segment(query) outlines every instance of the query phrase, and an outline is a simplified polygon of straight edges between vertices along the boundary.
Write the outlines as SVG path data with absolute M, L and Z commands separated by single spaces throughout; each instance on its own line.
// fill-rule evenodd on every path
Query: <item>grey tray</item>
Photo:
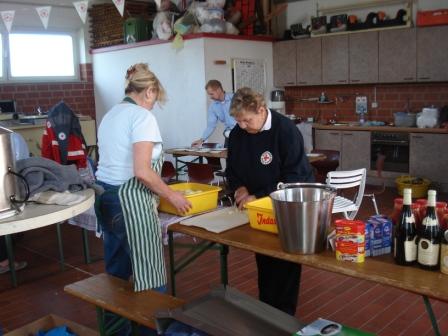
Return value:
M 219 286 L 213 289 L 205 296 L 186 304 L 180 308 L 172 310 L 160 311 L 156 314 L 158 331 L 163 333 L 174 319 L 193 327 L 210 335 L 229 336 L 249 336 L 253 335 L 274 336 L 290 336 L 305 326 L 297 320 L 297 319 L 277 309 L 238 291 L 230 287 Z

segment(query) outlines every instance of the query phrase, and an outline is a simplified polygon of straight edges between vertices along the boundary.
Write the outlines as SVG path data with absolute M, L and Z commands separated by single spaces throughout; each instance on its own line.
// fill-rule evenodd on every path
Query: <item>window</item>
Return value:
M 7 58 L 8 79 L 12 81 L 23 81 L 72 80 L 78 78 L 76 68 L 77 62 L 74 38 L 70 33 L 23 33 L 22 32 L 9 34 L 5 38 L 5 49 L 8 53 Z

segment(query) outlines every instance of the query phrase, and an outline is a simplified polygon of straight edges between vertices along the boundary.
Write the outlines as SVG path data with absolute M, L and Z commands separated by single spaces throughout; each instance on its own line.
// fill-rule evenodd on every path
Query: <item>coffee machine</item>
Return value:
M 29 196 L 29 189 L 25 179 L 23 176 L 15 172 L 15 160 L 11 140 L 12 131 L 6 128 L 0 127 L 0 219 L 6 218 L 14 215 L 21 211 Z M 21 192 L 18 183 L 21 179 L 25 190 L 24 200 L 20 200 L 17 198 L 21 197 Z

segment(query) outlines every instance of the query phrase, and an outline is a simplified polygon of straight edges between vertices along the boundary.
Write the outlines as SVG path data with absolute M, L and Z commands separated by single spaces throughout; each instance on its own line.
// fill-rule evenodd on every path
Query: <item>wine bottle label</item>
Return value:
M 445 274 L 448 274 L 448 245 L 446 244 L 442 244 L 441 247 L 441 272 Z
M 434 226 L 438 225 L 438 221 L 436 216 L 436 218 L 429 217 L 425 217 L 422 222 L 422 225 L 425 226 Z
M 431 243 L 431 241 L 427 239 L 421 238 L 418 245 L 418 262 L 423 265 L 430 266 L 432 266 L 437 265 L 439 256 L 440 244 L 435 244 Z
M 412 262 L 417 260 L 417 250 L 416 237 L 414 237 L 414 239 L 410 241 L 405 241 L 404 244 L 405 258 L 406 262 Z
M 415 218 L 413 214 L 411 216 L 407 216 L 405 217 L 405 221 L 408 223 L 415 223 Z

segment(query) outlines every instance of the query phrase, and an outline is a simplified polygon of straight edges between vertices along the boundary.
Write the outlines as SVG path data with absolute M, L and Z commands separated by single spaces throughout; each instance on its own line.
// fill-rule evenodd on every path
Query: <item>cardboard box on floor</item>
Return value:
M 66 325 L 71 331 L 77 335 L 82 336 L 99 336 L 99 333 L 87 327 L 81 325 L 72 321 L 62 318 L 56 315 L 51 314 L 21 327 L 5 334 L 4 336 L 27 336 L 36 334 L 40 330 L 46 331 L 59 326 Z

